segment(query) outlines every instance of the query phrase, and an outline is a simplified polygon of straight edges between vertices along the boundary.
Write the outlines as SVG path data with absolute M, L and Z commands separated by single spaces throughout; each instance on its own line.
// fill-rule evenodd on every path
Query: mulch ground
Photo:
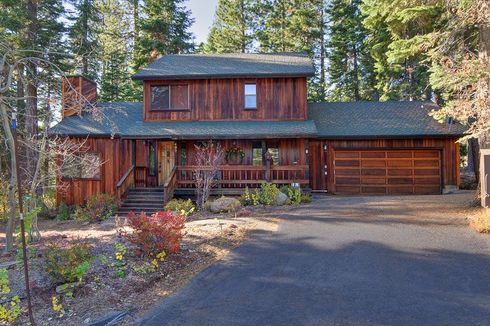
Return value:
M 249 232 L 255 230 L 263 230 L 274 231 L 278 222 L 274 217 L 281 212 L 282 208 L 255 208 L 242 210 L 234 214 L 223 214 L 199 213 L 190 217 L 185 227 L 182 248 L 179 253 L 167 256 L 156 272 L 147 273 L 135 272 L 133 268 L 148 264 L 150 260 L 136 256 L 121 234 L 121 222 L 113 219 L 97 224 L 84 224 L 74 221 L 57 222 L 52 220 L 42 220 L 39 224 L 43 240 L 29 245 L 31 284 L 36 321 L 40 325 L 87 325 L 115 311 L 126 312 L 125 323 L 129 323 L 154 303 L 188 284 L 192 277 L 210 265 L 221 259 L 244 240 Z M 90 243 L 95 259 L 81 286 L 73 291 L 73 297 L 57 294 L 55 285 L 44 271 L 43 264 L 44 260 L 43 255 L 48 245 L 52 243 L 67 247 L 80 240 Z M 9 267 L 9 275 L 12 291 L 11 295 L 19 295 L 25 309 L 25 297 L 23 271 L 19 256 L 9 255 L 0 258 L 0 265 L 15 261 L 19 263 Z M 111 264 L 115 263 L 116 242 L 123 243 L 129 248 L 124 258 L 127 272 L 124 278 L 117 277 L 115 267 Z M 52 298 L 56 294 L 66 313 L 62 317 L 52 309 Z M 16 325 L 26 325 L 28 320 L 26 314 L 16 321 Z

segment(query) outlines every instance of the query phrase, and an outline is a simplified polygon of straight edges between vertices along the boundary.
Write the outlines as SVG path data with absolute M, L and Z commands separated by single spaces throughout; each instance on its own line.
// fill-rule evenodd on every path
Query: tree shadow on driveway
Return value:
M 431 243 L 421 243 L 418 248 L 403 249 L 375 241 L 355 240 L 340 243 L 326 235 L 323 239 L 316 223 L 310 225 L 316 230 L 300 230 L 296 235 L 288 229 L 297 225 L 292 223 L 277 234 L 259 233 L 254 235 L 249 242 L 236 250 L 225 260 L 209 268 L 195 278 L 190 285 L 158 305 L 140 321 L 142 325 L 371 325 L 490 325 L 490 257 L 484 253 L 437 249 L 421 249 Z

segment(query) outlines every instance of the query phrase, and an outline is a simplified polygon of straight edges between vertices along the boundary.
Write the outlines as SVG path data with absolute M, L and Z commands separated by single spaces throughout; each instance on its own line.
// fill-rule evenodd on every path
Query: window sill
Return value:
M 255 111 L 258 109 L 256 107 L 252 108 L 246 108 L 245 106 L 244 110 L 249 111 Z

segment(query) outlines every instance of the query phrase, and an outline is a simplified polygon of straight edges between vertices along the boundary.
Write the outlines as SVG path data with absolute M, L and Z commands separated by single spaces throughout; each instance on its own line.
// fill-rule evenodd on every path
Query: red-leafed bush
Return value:
M 169 211 L 161 211 L 149 216 L 145 213 L 136 214 L 132 212 L 128 214 L 128 221 L 129 225 L 134 231 L 125 235 L 130 242 L 136 245 L 141 253 L 148 256 L 155 256 L 163 251 L 170 253 L 177 253 L 180 249 L 180 244 L 183 236 L 182 231 L 186 218 L 183 214 L 175 214 Z

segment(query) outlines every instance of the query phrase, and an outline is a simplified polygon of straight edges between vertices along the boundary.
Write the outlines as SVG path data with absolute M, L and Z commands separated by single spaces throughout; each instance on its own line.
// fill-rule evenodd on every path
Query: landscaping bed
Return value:
M 223 257 L 245 239 L 248 232 L 255 230 L 274 231 L 277 225 L 275 217 L 284 210 L 280 207 L 260 207 L 240 208 L 233 212 L 216 214 L 208 212 L 199 212 L 189 217 L 183 230 L 183 236 L 180 251 L 160 257 L 146 257 L 137 254 L 132 243 L 123 234 L 131 232 L 123 219 L 111 218 L 98 223 L 89 223 L 70 220 L 60 222 L 52 220 L 41 220 L 38 225 L 42 233 L 42 240 L 29 246 L 31 281 L 33 304 L 36 320 L 39 325 L 88 325 L 109 315 L 120 315 L 123 320 L 129 323 L 135 315 L 148 308 L 158 300 L 169 295 L 187 284 L 195 274 Z M 45 270 L 46 255 L 53 244 L 58 248 L 68 248 L 81 243 L 88 245 L 91 253 L 90 267 L 85 273 L 81 282 L 57 288 L 56 284 Z M 24 325 L 28 320 L 25 310 L 26 305 L 21 255 L 3 256 L 0 261 L 5 267 L 15 261 L 18 263 L 8 267 L 9 282 L 11 289 L 8 298 L 19 294 L 24 313 L 13 324 Z

